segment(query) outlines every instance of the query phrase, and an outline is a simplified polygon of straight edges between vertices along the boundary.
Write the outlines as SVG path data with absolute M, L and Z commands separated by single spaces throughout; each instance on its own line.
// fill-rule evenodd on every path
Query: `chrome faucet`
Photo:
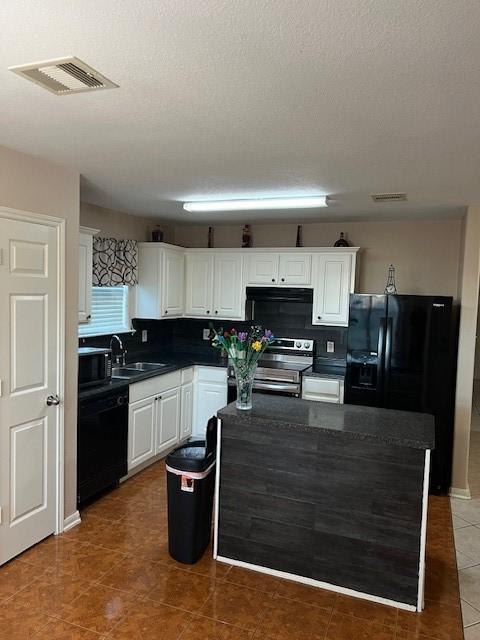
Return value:
M 124 349 L 123 344 L 121 339 L 117 334 L 113 334 L 110 340 L 110 347 L 113 356 L 113 353 L 112 345 L 114 338 L 117 342 L 120 350 L 120 354 L 116 355 L 115 359 L 115 363 L 118 365 L 125 366 L 126 362 L 126 349 Z

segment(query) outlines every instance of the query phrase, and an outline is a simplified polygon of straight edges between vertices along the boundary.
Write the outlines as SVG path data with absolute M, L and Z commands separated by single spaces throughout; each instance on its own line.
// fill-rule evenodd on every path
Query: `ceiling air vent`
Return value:
M 26 65 L 10 67 L 11 71 L 39 85 L 57 95 L 64 95 L 81 92 L 112 88 L 117 88 L 117 85 L 77 58 L 73 57 L 67 57 Z
M 374 202 L 381 203 L 390 202 L 407 201 L 407 193 L 379 193 L 377 194 L 371 194 L 371 197 Z

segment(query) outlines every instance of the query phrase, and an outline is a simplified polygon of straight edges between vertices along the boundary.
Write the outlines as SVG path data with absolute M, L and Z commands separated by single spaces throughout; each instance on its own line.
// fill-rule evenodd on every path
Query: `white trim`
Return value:
M 465 489 L 451 487 L 449 492 L 449 496 L 451 497 L 468 500 L 471 499 L 471 494 L 469 486 Z
M 431 451 L 428 448 L 425 452 L 424 474 L 423 487 L 422 510 L 422 515 L 420 539 L 419 568 L 418 593 L 417 598 L 417 611 L 421 612 L 424 608 L 425 565 L 426 547 L 427 525 L 428 502 L 429 492 L 430 464 Z
M 63 526 L 63 532 L 66 532 L 81 523 L 81 519 L 79 511 L 77 510 L 69 516 L 68 517 L 64 519 Z
M 89 234 L 93 236 L 98 234 L 99 232 L 100 234 L 100 229 L 90 228 L 91 227 L 80 226 L 79 228 L 79 232 L 82 233 Z
M 248 569 L 262 573 L 316 587 L 342 594 L 390 606 L 409 611 L 416 611 L 415 605 L 411 605 L 372 595 L 309 578 L 249 563 L 228 558 L 221 556 L 217 556 L 216 560 L 232 565 Z
M 57 386 L 59 396 L 62 400 L 58 406 L 58 416 L 56 428 L 56 458 L 55 462 L 56 470 L 55 486 L 56 496 L 55 533 L 61 533 L 64 529 L 64 428 L 65 370 L 65 347 L 66 331 L 65 302 L 66 282 L 66 219 L 46 214 L 20 210 L 0 206 L 0 218 L 15 220 L 51 227 L 57 229 L 57 318 L 58 330 L 57 353 Z
M 215 465 L 214 461 L 206 470 L 202 472 L 184 471 L 177 469 L 166 464 L 166 470 L 171 473 L 175 475 L 185 477 L 196 480 L 201 480 L 208 476 L 210 472 Z
M 217 418 L 217 446 L 216 453 L 217 465 L 215 481 L 214 508 L 214 529 L 213 552 L 213 558 L 217 560 L 218 552 L 218 533 L 219 511 L 219 502 L 220 480 L 221 449 L 221 433 L 222 423 L 221 419 Z

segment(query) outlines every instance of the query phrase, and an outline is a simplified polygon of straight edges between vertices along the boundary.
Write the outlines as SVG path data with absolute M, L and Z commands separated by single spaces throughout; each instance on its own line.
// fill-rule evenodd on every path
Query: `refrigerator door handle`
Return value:
M 383 385 L 384 363 L 385 334 L 385 320 L 386 319 L 382 318 L 379 323 L 378 341 L 377 350 L 377 378 L 376 382 L 377 396 L 377 402 L 380 407 L 383 403 Z
M 388 406 L 389 389 L 390 381 L 391 364 L 392 344 L 392 329 L 393 323 L 392 318 L 387 318 L 386 323 L 385 351 L 385 361 L 384 370 L 385 374 L 384 387 L 384 406 Z

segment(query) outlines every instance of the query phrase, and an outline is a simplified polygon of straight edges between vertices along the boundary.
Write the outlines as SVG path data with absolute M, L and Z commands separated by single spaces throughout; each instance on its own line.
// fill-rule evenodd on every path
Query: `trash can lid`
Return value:
M 202 442 L 203 446 L 199 446 L 199 442 L 184 445 L 176 449 L 166 456 L 166 464 L 171 467 L 180 471 L 190 472 L 201 472 L 206 470 L 215 460 L 215 456 L 211 454 L 206 455 L 206 448 Z

